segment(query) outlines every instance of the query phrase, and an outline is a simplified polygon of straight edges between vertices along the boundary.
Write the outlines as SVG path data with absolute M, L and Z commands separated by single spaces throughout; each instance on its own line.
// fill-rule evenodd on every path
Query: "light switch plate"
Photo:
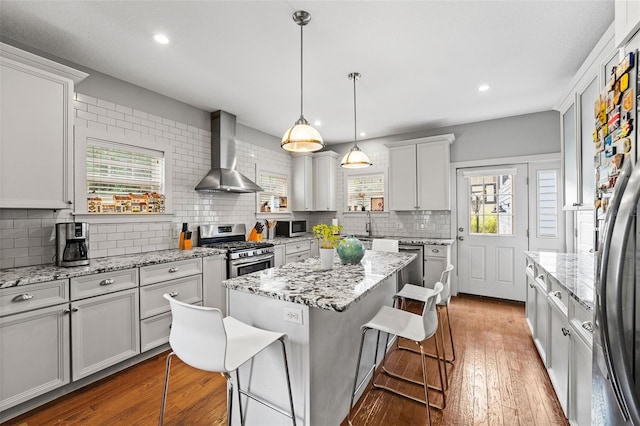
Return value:
M 298 324 L 303 324 L 302 311 L 301 309 L 289 308 L 283 308 L 283 319 L 284 321 Z

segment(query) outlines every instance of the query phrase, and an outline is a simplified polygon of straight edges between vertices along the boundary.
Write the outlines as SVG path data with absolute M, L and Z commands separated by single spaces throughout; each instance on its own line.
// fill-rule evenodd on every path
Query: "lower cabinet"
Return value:
M 547 371 L 563 411 L 567 416 L 568 396 L 569 352 L 569 344 L 570 334 L 567 309 L 558 297 L 553 292 L 548 295 L 548 302 L 550 307 L 549 340 L 547 355 Z
M 0 412 L 62 386 L 70 382 L 70 335 L 68 302 L 65 304 L 52 306 L 34 310 L 29 312 L 0 317 Z
M 310 252 L 311 246 L 309 240 L 302 241 L 298 241 L 285 244 L 285 251 L 286 255 L 285 259 L 285 263 L 289 263 L 303 260 L 310 257 Z
M 435 283 L 439 281 L 442 273 L 450 262 L 450 246 L 444 245 L 424 245 L 424 279 L 425 285 L 432 287 Z
M 547 291 L 546 274 L 542 273 L 538 273 L 534 281 L 535 291 L 535 308 L 536 312 L 535 317 L 534 335 L 533 336 L 535 344 L 544 365 L 548 366 L 547 350 L 548 318 L 549 307 L 547 300 Z
M 278 267 L 284 265 L 286 261 L 285 249 L 285 245 L 275 245 L 274 248 L 274 267 Z
M 72 347 L 72 377 L 75 381 L 129 358 L 140 353 L 139 338 L 139 306 L 138 289 L 135 288 L 77 301 L 71 303 Z
M 577 302 L 571 300 L 570 309 L 570 320 L 571 338 L 569 344 L 569 413 L 568 417 L 571 425 L 591 425 L 592 362 L 593 322 L 591 313 Z
M 156 265 L 140 267 L 140 276 L 148 278 L 141 281 L 140 294 L 140 327 L 141 331 L 140 346 L 143 352 L 169 342 L 171 315 L 169 302 L 163 297 L 165 293 L 182 302 L 192 304 L 202 305 L 203 297 L 203 291 L 202 258 L 186 260 Z M 180 278 L 173 278 L 180 274 Z M 190 273 L 191 275 L 183 276 Z
M 527 324 L 533 336 L 535 336 L 536 312 L 536 289 L 534 281 L 535 280 L 534 265 L 528 258 L 525 277 L 526 285 L 525 313 Z
M 317 240 L 313 239 L 315 240 L 310 240 L 310 257 L 319 257 L 319 246 Z

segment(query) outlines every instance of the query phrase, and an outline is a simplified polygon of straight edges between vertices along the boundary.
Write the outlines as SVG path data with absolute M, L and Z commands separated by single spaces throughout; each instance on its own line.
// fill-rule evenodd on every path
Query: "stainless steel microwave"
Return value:
M 275 236 L 289 237 L 304 236 L 307 232 L 307 222 L 304 220 L 300 220 L 284 221 L 278 220 L 276 224 L 276 229 Z

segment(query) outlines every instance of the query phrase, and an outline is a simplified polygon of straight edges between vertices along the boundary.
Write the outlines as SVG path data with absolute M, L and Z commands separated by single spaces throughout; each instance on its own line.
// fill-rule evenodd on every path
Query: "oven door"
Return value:
M 232 278 L 258 271 L 270 268 L 274 266 L 274 254 L 271 253 L 240 259 L 230 260 L 228 264 L 228 278 Z

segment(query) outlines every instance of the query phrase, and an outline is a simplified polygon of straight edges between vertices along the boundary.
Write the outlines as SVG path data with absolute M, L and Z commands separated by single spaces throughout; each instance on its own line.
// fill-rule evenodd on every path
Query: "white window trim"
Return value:
M 362 176 L 382 173 L 384 176 L 384 186 L 383 190 L 385 206 L 385 210 L 381 212 L 370 211 L 369 214 L 380 216 L 389 216 L 389 207 L 388 203 L 389 199 L 388 194 L 388 187 L 389 183 L 388 174 L 388 167 L 372 166 L 365 169 L 342 169 L 343 177 L 342 214 L 349 215 L 366 215 L 368 211 L 363 212 L 361 211 L 350 211 L 346 210 L 348 205 L 348 178 L 355 176 Z
M 276 217 L 282 218 L 291 216 L 293 212 L 292 211 L 292 178 L 290 173 L 283 173 L 275 171 L 269 168 L 261 167 L 257 164 L 255 165 L 256 173 L 256 183 L 261 187 L 261 177 L 262 173 L 278 176 L 286 177 L 287 181 L 287 208 L 285 211 L 271 212 L 260 212 L 260 201 L 259 192 L 256 193 L 255 198 L 255 212 L 257 218 Z
M 172 197 L 172 170 L 173 160 L 171 147 L 169 144 L 150 141 L 95 129 L 75 127 L 74 132 L 74 189 L 75 209 L 73 213 L 76 219 L 92 223 L 133 222 L 156 222 L 165 221 L 169 222 L 173 220 Z M 87 165 L 86 154 L 87 141 L 91 139 L 101 140 L 103 141 L 163 152 L 165 163 L 164 177 L 165 213 L 113 214 L 94 214 L 88 213 L 86 195 L 87 191 L 86 174 Z

